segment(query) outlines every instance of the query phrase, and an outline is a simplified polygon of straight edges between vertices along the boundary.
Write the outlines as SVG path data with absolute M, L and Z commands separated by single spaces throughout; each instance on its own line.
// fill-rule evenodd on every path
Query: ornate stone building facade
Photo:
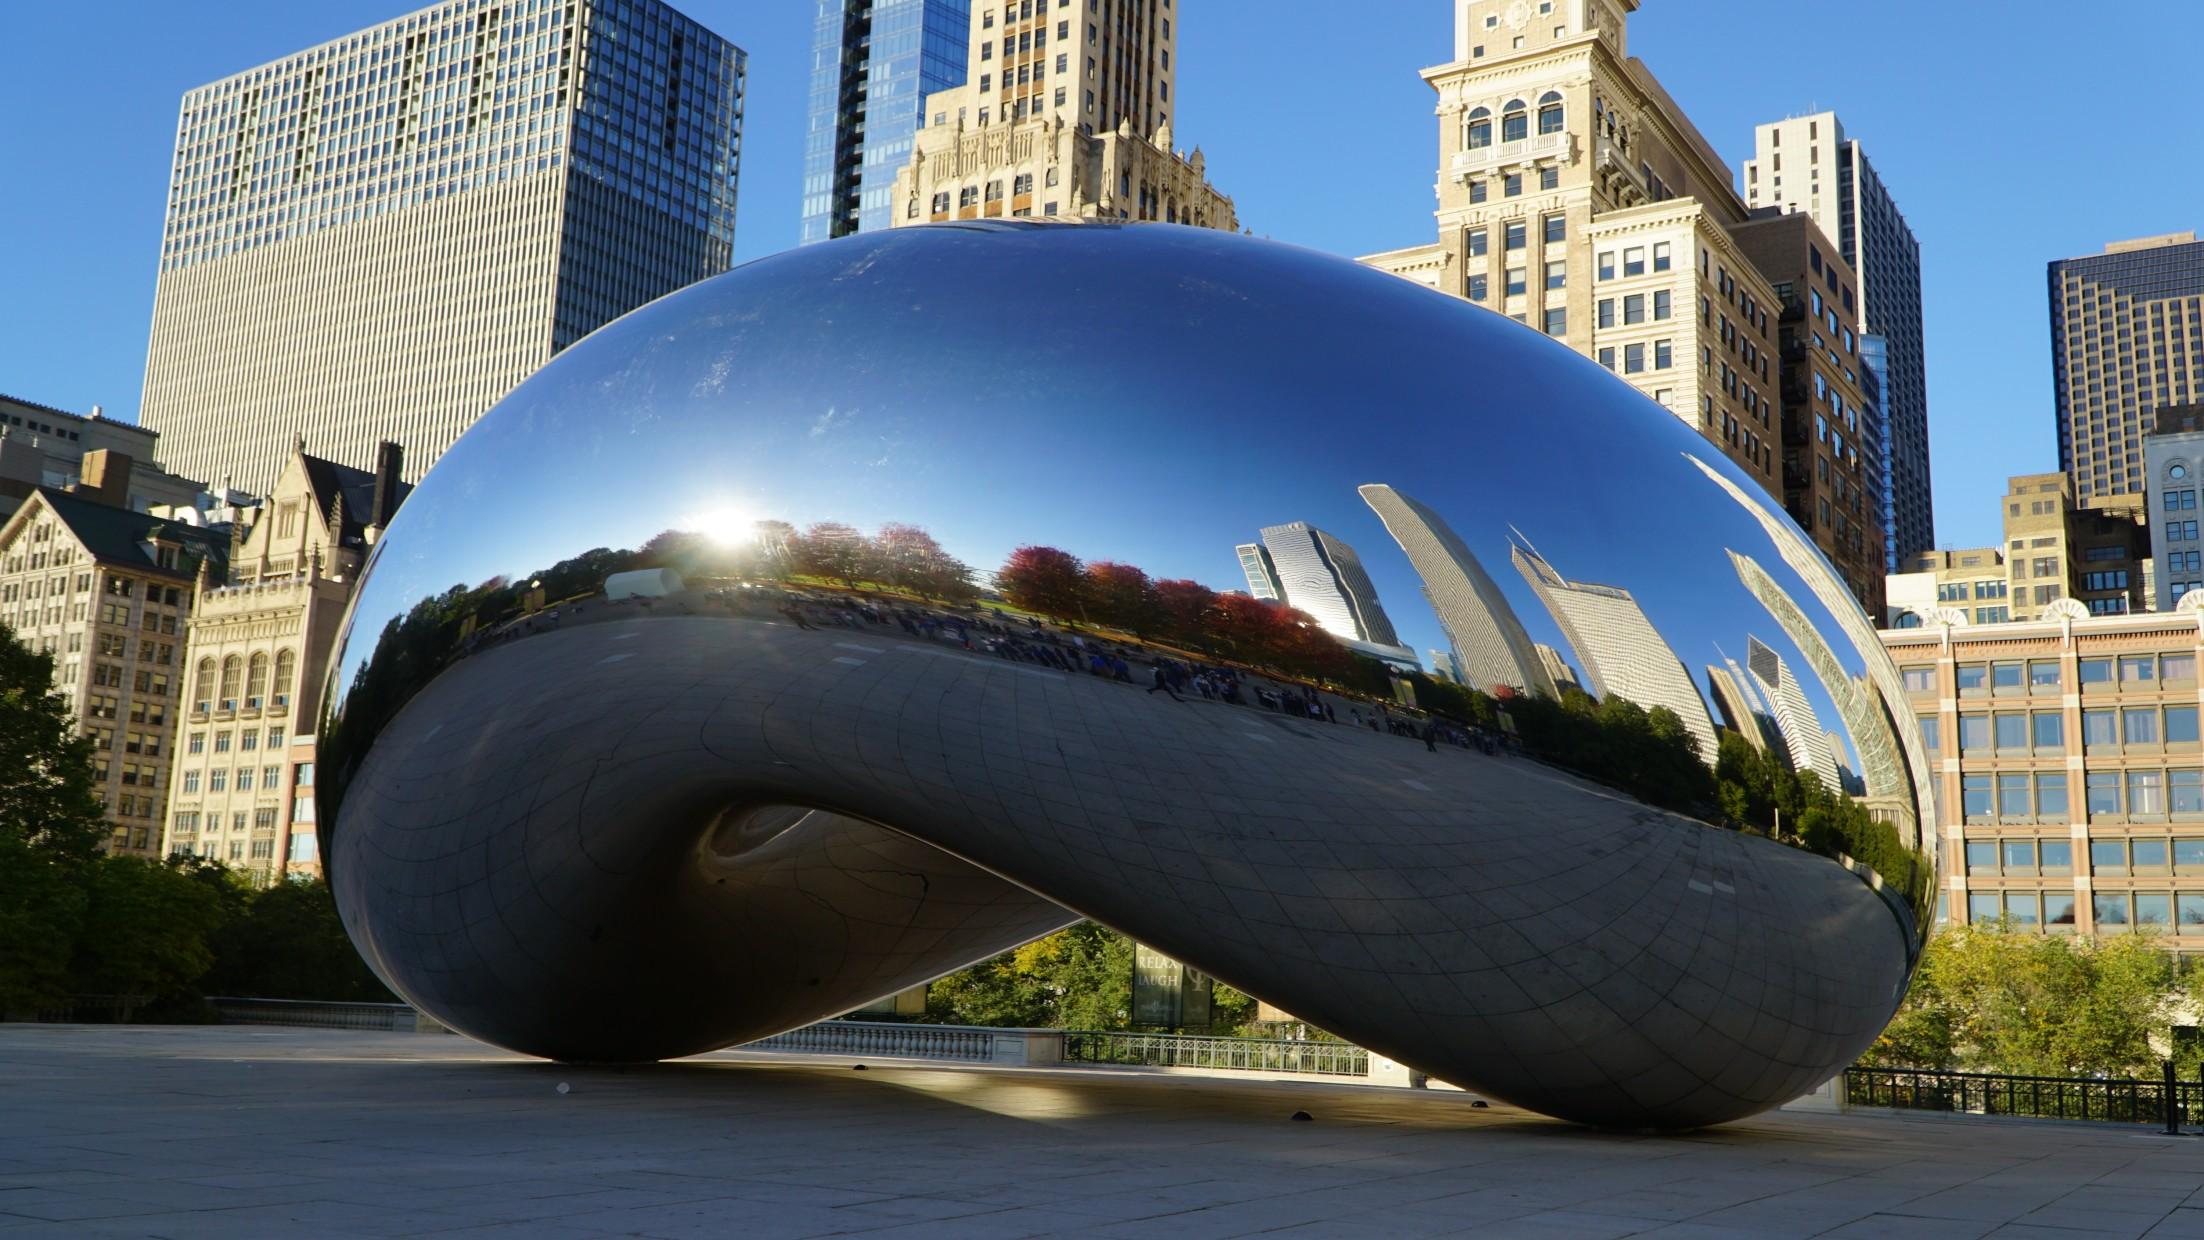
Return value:
M 318 873 L 313 812 L 314 735 L 329 654 L 364 557 L 408 490 L 400 480 L 401 456 L 395 445 L 384 443 L 373 474 L 294 451 L 256 521 L 234 527 L 227 580 L 217 586 L 203 581 L 190 621 L 185 668 L 190 672 L 180 742 L 175 747 L 164 852 L 208 857 L 240 868 L 261 885 L 284 873 Z
M 166 772 L 176 730 L 184 629 L 202 573 L 220 573 L 227 545 L 219 535 L 130 510 L 131 468 L 129 458 L 96 449 L 81 460 L 82 481 L 71 489 L 37 488 L 0 527 L 0 624 L 29 646 L 54 656 L 56 685 L 92 742 L 97 789 L 112 826 L 107 849 L 115 854 L 158 856 L 167 785 Z
M 1046 218 L 1179 223 L 1230 230 L 1239 226 L 1232 201 L 1208 184 L 1201 150 L 1180 154 L 1171 148 L 1177 11 L 1171 0 L 987 0 L 974 6 L 966 83 L 929 96 L 911 161 L 896 176 L 894 226 L 963 219 Z
M 1421 74 L 1436 94 L 1439 138 L 1435 242 L 1363 258 L 1370 265 L 1486 306 L 1555 337 L 1610 368 L 1705 435 L 1775 494 L 1781 493 L 1776 293 L 1729 235 L 1748 215 L 1724 163 L 1642 62 L 1627 56 L 1625 22 L 1639 0 L 1455 0 L 1455 58 Z

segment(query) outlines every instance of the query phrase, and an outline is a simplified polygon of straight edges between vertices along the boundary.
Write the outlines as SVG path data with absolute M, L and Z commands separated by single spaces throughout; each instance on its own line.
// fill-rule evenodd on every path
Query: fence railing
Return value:
M 212 997 L 207 1000 L 225 1024 L 260 1025 L 384 1031 L 437 1031 L 443 1027 L 407 1004 L 305 1001 L 234 997 Z
M 995 1058 L 995 1030 L 989 1028 L 853 1021 L 832 1019 L 742 1045 L 741 1049 L 987 1062 Z
M 1849 1105 L 1981 1115 L 2163 1125 L 2170 1133 L 2184 1123 L 2204 1123 L 2204 1082 L 2176 1079 L 2169 1070 L 2163 1079 L 2067 1078 L 1886 1068 L 1853 1067 L 1844 1072 L 1845 1101 Z
M 1086 1031 L 1066 1031 L 1064 1037 L 1064 1058 L 1068 1062 L 1354 1076 L 1369 1076 L 1369 1053 L 1362 1048 L 1344 1043 L 1165 1034 Z

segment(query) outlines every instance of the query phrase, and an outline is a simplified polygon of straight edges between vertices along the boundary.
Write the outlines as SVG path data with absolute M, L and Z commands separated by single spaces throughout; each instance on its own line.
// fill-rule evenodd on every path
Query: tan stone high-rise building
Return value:
M 163 853 L 203 856 L 235 866 L 262 885 L 283 873 L 318 873 L 313 807 L 314 727 L 336 633 L 365 556 L 409 490 L 399 479 L 402 458 L 395 444 L 384 443 L 374 472 L 352 469 L 294 449 L 255 522 L 234 529 L 226 579 L 203 582 L 189 620 L 189 643 L 181 666 L 189 676 L 173 758 Z
M 1625 21 L 1639 0 L 1454 0 L 1454 59 L 1422 71 L 1438 98 L 1437 240 L 1364 258 L 1364 262 L 1507 314 L 1595 358 L 1716 443 L 1773 494 L 1781 494 L 1775 292 L 1729 235 L 1747 217 L 1725 164 L 1642 62 L 1627 56 Z
M 2076 503 L 2072 481 L 2061 472 L 2012 476 L 2001 502 L 2003 547 L 1923 552 L 1907 557 L 1886 584 L 1892 628 L 1911 628 L 1937 624 L 1941 612 L 1955 612 L 1957 622 L 1978 625 L 2034 620 L 2056 615 L 2055 603 L 2072 598 L 2086 615 L 2118 615 L 2146 610 L 2152 577 L 2150 530 L 2142 495 L 2116 495 L 2088 503 Z
M 219 487 L 265 493 L 299 428 L 330 458 L 366 469 L 381 439 L 404 441 L 416 477 L 496 401 L 570 343 L 625 312 L 730 266 L 745 69 L 744 52 L 659 0 L 451 0 L 186 91 L 179 110 L 140 420 L 161 433 L 166 466 Z
M 72 489 L 38 488 L 0 526 L 0 624 L 32 648 L 54 655 L 56 685 L 92 742 L 98 794 L 111 822 L 110 853 L 158 857 L 170 755 L 176 729 L 185 627 L 201 569 L 220 572 L 228 541 L 222 535 L 128 509 L 131 461 L 97 449 L 81 461 L 82 480 Z
M 1182 155 L 1172 149 L 1177 7 L 1171 0 L 975 0 L 965 84 L 929 95 L 911 161 L 896 177 L 893 226 L 976 218 L 1046 218 L 1177 223 L 1231 230 L 1239 225 L 1232 201 L 1208 184 L 1201 150 Z

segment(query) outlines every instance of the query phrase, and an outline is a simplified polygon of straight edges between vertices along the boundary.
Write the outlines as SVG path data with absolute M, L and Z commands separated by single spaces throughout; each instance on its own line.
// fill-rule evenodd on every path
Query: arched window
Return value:
M 1468 151 L 1490 147 L 1492 140 L 1492 129 L 1491 114 L 1488 108 L 1480 106 L 1468 113 L 1464 123 L 1463 148 Z
M 235 710 L 242 680 L 242 661 L 233 654 L 222 661 L 220 688 L 218 699 L 219 708 L 223 710 Z
M 1529 120 L 1527 106 L 1523 100 L 1511 100 L 1502 110 L 1501 141 L 1506 142 L 1520 141 L 1527 138 Z
M 2184 464 L 2176 463 L 2169 467 L 2167 472 L 2170 479 L 2177 480 L 2185 479 L 2188 475 L 2188 469 Z
M 1564 126 L 1564 111 L 1562 97 L 1559 92 L 1549 91 L 1540 98 L 1538 112 L 1538 132 L 1543 135 L 1561 132 Z
M 194 682 L 193 698 L 194 710 L 202 713 L 210 710 L 215 687 L 215 664 L 212 658 L 203 658 L 197 666 Z
M 274 679 L 271 689 L 271 704 L 277 707 L 283 707 L 289 704 L 293 690 L 292 683 L 295 676 L 295 653 L 287 648 L 277 652 L 274 667 Z
M 265 654 L 256 652 L 250 657 L 246 688 L 246 707 L 257 709 L 265 702 L 269 669 L 269 660 Z

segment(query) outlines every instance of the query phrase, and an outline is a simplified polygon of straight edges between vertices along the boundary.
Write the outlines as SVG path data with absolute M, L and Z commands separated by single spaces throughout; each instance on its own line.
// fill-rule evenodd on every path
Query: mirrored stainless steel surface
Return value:
M 1720 1123 L 1805 1093 L 1862 1052 L 1898 1005 L 1929 923 L 1928 763 L 1897 675 L 1840 580 L 1773 501 L 1691 426 L 1561 345 L 1499 315 L 1328 256 L 1199 229 L 983 225 L 870 233 L 761 260 L 643 308 L 570 348 L 482 419 L 432 470 L 375 548 L 343 637 L 321 739 L 321 850 L 347 926 L 376 970 L 404 997 L 461 1031 L 534 1055 L 605 1062 L 673 1057 L 777 1033 L 970 963 L 1086 915 L 1332 1031 L 1443 1079 L 1559 1117 L 1640 1127 Z M 1409 683 L 1463 720 L 1435 728 L 1387 676 L 1430 651 L 1487 698 Z M 1718 774 L 1815 808 L 1786 822 L 1726 791 Z

